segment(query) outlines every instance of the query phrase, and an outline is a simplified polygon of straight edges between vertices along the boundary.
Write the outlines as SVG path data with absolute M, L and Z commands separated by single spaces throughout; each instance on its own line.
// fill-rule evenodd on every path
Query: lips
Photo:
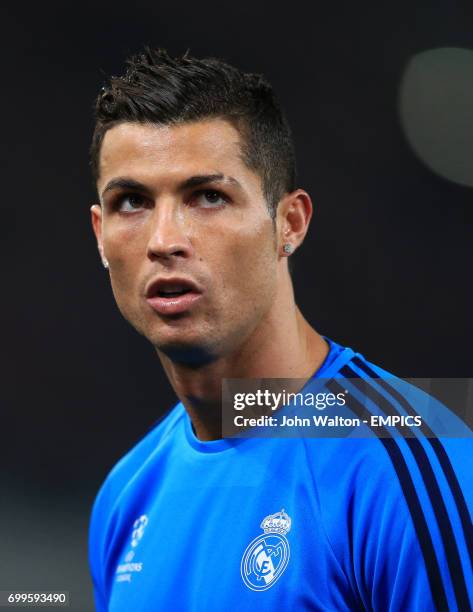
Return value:
M 160 314 L 169 316 L 183 313 L 191 309 L 194 304 L 202 297 L 202 290 L 190 279 L 174 277 L 171 278 L 160 278 L 156 279 L 149 284 L 145 292 L 147 302 L 154 310 Z

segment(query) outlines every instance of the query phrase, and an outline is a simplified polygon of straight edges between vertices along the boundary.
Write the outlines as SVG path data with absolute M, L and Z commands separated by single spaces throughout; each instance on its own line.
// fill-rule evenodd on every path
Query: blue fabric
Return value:
M 195 436 L 185 409 L 180 403 L 115 465 L 102 486 L 93 505 L 89 534 L 89 555 L 97 610 L 115 612 L 174 610 L 186 612 L 329 610 L 423 611 L 436 609 L 469 610 L 472 602 L 471 545 L 472 462 L 473 450 L 471 437 L 431 440 L 421 435 L 409 441 L 405 439 L 351 438 L 225 439 L 202 443 Z M 370 382 L 372 395 L 364 401 L 385 412 L 387 399 L 401 414 L 422 402 L 409 385 L 366 361 L 363 356 L 326 338 L 331 351 L 313 379 L 379 376 L 380 383 Z

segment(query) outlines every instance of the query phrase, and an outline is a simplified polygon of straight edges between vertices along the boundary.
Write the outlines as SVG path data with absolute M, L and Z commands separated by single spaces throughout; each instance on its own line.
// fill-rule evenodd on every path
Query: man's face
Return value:
M 174 126 L 160 127 L 148 124 L 123 123 L 107 131 L 101 148 L 98 188 L 102 205 L 92 207 L 92 220 L 98 240 L 108 261 L 113 292 L 119 308 L 127 320 L 157 348 L 172 358 L 185 361 L 211 359 L 235 351 L 265 319 L 276 296 L 278 272 L 276 234 L 262 191 L 261 178 L 247 167 L 241 159 L 240 134 L 230 123 L 219 118 Z

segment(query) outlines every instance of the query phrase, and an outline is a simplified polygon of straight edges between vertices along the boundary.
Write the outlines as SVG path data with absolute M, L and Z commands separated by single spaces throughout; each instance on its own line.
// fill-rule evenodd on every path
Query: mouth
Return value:
M 157 279 L 147 286 L 146 293 L 146 299 L 151 308 L 160 314 L 169 316 L 183 313 L 190 310 L 193 306 L 202 296 L 202 292 L 194 282 L 188 279 L 174 277 L 166 279 L 164 278 Z

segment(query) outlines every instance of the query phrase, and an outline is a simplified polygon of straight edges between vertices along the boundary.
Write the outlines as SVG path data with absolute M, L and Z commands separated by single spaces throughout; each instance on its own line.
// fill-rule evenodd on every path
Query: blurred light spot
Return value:
M 416 154 L 429 168 L 443 177 L 462 185 L 473 186 L 473 51 L 461 48 L 438 48 L 423 52 L 413 57 L 407 65 L 401 82 L 400 99 L 400 112 L 401 122 L 407 139 Z

